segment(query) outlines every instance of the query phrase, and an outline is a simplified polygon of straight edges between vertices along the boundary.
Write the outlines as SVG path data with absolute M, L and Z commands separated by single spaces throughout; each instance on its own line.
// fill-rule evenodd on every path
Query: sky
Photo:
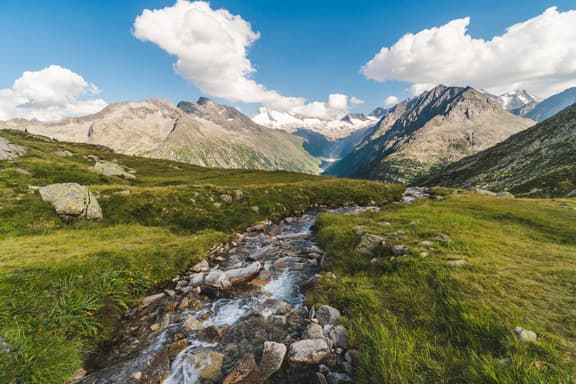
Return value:
M 308 0 L 215 0 L 208 2 L 184 0 L 3 0 L 0 4 L 0 23 L 4 32 L 0 36 L 0 120 L 17 117 L 49 120 L 92 113 L 113 102 L 159 98 L 175 102 L 206 96 L 251 114 L 262 106 L 312 117 L 331 119 L 348 112 L 369 112 L 377 106 L 389 106 L 441 83 L 448 85 L 469 85 L 495 93 L 525 88 L 538 96 L 546 97 L 576 84 L 576 4 L 573 0 L 441 1 L 407 0 L 403 1 L 367 0 L 346 1 Z

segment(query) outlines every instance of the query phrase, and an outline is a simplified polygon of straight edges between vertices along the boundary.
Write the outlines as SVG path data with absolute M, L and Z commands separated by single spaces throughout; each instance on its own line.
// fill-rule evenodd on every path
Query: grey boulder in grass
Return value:
M 95 196 L 89 191 L 88 187 L 80 185 L 76 183 L 63 183 L 59 184 L 53 184 L 39 188 L 39 192 L 42 200 L 51 203 L 57 214 L 66 219 L 84 218 L 90 220 L 99 220 L 103 219 L 103 215 L 102 210 Z

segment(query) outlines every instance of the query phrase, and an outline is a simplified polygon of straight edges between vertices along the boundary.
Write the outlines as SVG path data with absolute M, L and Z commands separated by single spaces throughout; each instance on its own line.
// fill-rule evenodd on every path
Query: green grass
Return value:
M 118 155 L 89 145 L 54 142 L 16 132 L 0 131 L 9 141 L 28 147 L 27 155 L 14 160 L 0 162 L 0 336 L 13 349 L 10 353 L 0 352 L 0 383 L 64 383 L 82 366 L 84 358 L 102 342 L 106 341 L 117 326 L 121 314 L 127 307 L 201 258 L 211 246 L 227 240 L 233 232 L 265 219 L 276 219 L 319 205 L 339 205 L 350 202 L 383 204 L 398 198 L 404 188 L 374 182 L 345 180 L 283 172 L 211 169 L 167 161 Z M 38 194 L 27 186 L 41 186 L 57 182 L 75 182 L 88 185 L 97 196 L 104 213 L 103 221 L 66 223 L 57 216 L 50 204 L 42 202 Z M 136 170 L 136 180 L 130 181 L 117 177 L 107 177 L 88 171 L 93 164 L 86 155 L 95 155 L 102 159 L 115 160 Z M 222 194 L 234 195 L 236 190 L 242 190 L 242 198 L 228 203 L 221 198 Z M 70 150 L 74 155 L 70 157 L 58 157 L 55 151 Z M 129 195 L 116 193 L 129 190 Z
M 573 383 L 576 372 L 576 228 L 576 200 L 560 200 L 502 199 L 466 194 L 435 202 L 428 200 L 409 206 L 390 206 L 378 213 L 369 213 L 354 218 L 331 215 L 321 215 L 318 224 L 320 242 L 330 256 L 330 270 L 338 277 L 334 279 L 326 277 L 310 296 L 311 301 L 331 304 L 343 310 L 353 345 L 361 351 L 361 360 L 356 370 L 356 383 Z M 384 236 L 389 245 L 402 244 L 409 246 L 408 255 L 392 260 L 385 246 L 378 251 L 376 263 L 353 252 L 359 238 L 359 229 Z M 523 344 L 512 334 L 515 325 L 530 329 L 541 335 L 537 344 Z M 453 240 L 447 246 L 432 239 L 435 233 L 444 233 Z M 465 259 L 467 264 L 459 267 L 447 266 L 449 259 Z M 434 251 L 417 244 L 424 240 L 434 241 Z M 406 235 L 386 236 L 390 231 L 404 230 Z M 429 252 L 429 257 L 421 258 L 421 252 Z M 509 364 L 502 361 L 507 356 L 512 360 Z

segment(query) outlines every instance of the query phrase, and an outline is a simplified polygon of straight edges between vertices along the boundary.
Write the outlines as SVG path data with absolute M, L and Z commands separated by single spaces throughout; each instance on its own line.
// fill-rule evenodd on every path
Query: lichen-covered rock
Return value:
M 27 150 L 25 147 L 13 144 L 3 137 L 0 137 L 0 160 L 10 160 L 18 157 L 24 154 Z
M 318 321 L 321 325 L 336 325 L 339 320 L 341 315 L 338 309 L 325 305 L 320 306 L 316 312 L 316 317 Z
M 296 364 L 303 364 L 308 365 L 319 364 L 329 356 L 330 350 L 328 345 L 324 339 L 304 339 L 296 342 L 290 345 L 289 354 L 289 362 Z
M 104 217 L 101 208 L 95 196 L 89 191 L 88 187 L 80 185 L 76 183 L 63 183 L 59 184 L 54 184 L 42 187 L 38 190 L 43 201 L 50 202 L 55 209 L 57 214 L 65 218 L 85 218 L 89 220 L 100 220 Z
M 355 248 L 355 253 L 359 255 L 369 256 L 373 256 L 375 252 L 378 248 L 382 246 L 384 239 L 383 237 L 374 234 L 364 233 L 361 237 L 359 242 Z
M 116 163 L 104 160 L 100 160 L 95 163 L 95 165 L 89 169 L 92 171 L 101 174 L 105 176 L 117 176 L 122 177 L 129 180 L 133 180 L 137 178 L 125 168 L 125 167 Z

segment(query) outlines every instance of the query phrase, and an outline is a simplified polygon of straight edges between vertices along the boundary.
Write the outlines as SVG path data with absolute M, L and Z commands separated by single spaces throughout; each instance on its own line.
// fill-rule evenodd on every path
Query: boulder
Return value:
M 321 325 L 336 325 L 338 322 L 341 315 L 338 309 L 325 305 L 320 306 L 316 312 L 316 317 Z
M 270 377 L 280 369 L 282 365 L 287 351 L 287 347 L 284 344 L 273 342 L 268 341 L 264 343 L 264 347 L 262 357 L 260 364 L 260 371 L 263 382 Z
M 224 272 L 226 279 L 230 281 L 231 283 L 235 284 L 247 281 L 254 277 L 259 273 L 262 268 L 260 261 L 256 261 L 244 267 L 232 269 L 225 271 Z
M 313 365 L 321 363 L 324 360 L 329 356 L 330 352 L 329 346 L 324 339 L 307 339 L 298 341 L 290 345 L 289 354 L 289 362 L 296 364 Z
M 220 194 L 220 199 L 224 202 L 229 203 L 233 201 L 233 197 L 231 195 L 227 194 L 222 194 L 221 196 Z
M 16 158 L 24 154 L 28 150 L 25 147 L 13 144 L 3 137 L 0 137 L 0 160 L 11 160 Z
M 450 266 L 462 266 L 466 264 L 466 261 L 463 259 L 454 259 L 456 260 L 451 260 L 447 261 L 447 264 Z
M 101 208 L 95 196 L 89 191 L 88 187 L 80 185 L 76 183 L 63 183 L 59 184 L 54 184 L 42 187 L 38 190 L 43 201 L 50 202 L 55 209 L 57 214 L 64 218 L 85 218 L 89 220 L 101 220 L 103 216 Z
M 383 237 L 374 234 L 364 233 L 361 237 L 359 242 L 355 248 L 355 253 L 359 255 L 369 256 L 373 256 L 375 252 L 378 248 L 382 246 L 384 239 Z
M 254 354 L 250 353 L 243 357 L 233 368 L 228 374 L 223 381 L 223 384 L 235 384 L 246 383 L 244 384 L 253 383 L 260 378 L 257 376 L 258 367 L 255 358 Z
M 238 189 L 236 190 L 234 190 L 233 193 L 234 200 L 238 201 L 243 199 L 244 195 L 243 191 Z
M 133 174 L 129 173 L 125 167 L 119 164 L 112 162 L 104 160 L 98 160 L 93 167 L 90 168 L 91 171 L 101 174 L 105 176 L 117 176 L 122 177 L 129 180 L 133 180 L 137 178 Z
M 393 245 L 390 250 L 391 250 L 392 255 L 397 256 L 401 256 L 405 254 L 407 247 L 404 245 Z

